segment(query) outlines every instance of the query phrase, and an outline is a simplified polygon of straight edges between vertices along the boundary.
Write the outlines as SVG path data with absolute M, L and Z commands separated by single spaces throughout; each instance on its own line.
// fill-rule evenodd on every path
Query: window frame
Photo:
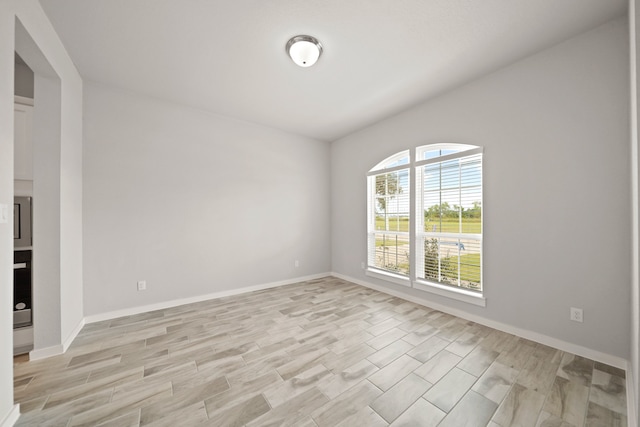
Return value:
M 368 274 L 406 286 L 411 286 L 410 271 L 407 275 L 380 268 L 375 266 L 375 262 L 371 264 L 372 259 L 376 257 L 376 234 L 394 235 L 407 238 L 409 248 L 409 265 L 413 265 L 412 258 L 411 231 L 411 214 L 413 205 L 411 203 L 413 190 L 412 185 L 411 156 L 410 150 L 406 150 L 388 157 L 377 165 L 367 173 L 367 256 L 366 269 Z M 375 191 L 375 178 L 381 175 L 385 175 L 406 170 L 409 178 L 408 184 L 409 206 L 407 213 L 409 217 L 409 230 L 405 231 L 381 230 L 376 230 L 376 212 L 375 205 L 377 197 Z M 408 163 L 390 167 L 383 167 L 386 163 L 394 161 L 401 157 L 403 153 L 408 153 L 409 159 Z
M 473 145 L 456 143 L 436 143 L 423 145 L 396 153 L 376 164 L 367 174 L 367 260 L 365 264 L 365 274 L 372 277 L 483 307 L 486 306 L 484 275 L 483 233 L 484 212 L 480 216 L 480 233 L 462 233 L 462 228 L 456 233 L 440 233 L 444 237 L 459 238 L 463 235 L 479 242 L 480 266 L 480 290 L 474 290 L 421 278 L 417 273 L 419 265 L 424 269 L 424 251 L 417 246 L 424 241 L 424 236 L 434 234 L 423 230 L 424 218 L 423 196 L 424 190 L 418 180 L 422 176 L 419 170 L 425 166 L 473 156 L 480 156 L 480 207 L 484 211 L 484 196 L 483 147 Z M 379 268 L 372 264 L 371 254 L 375 252 L 375 206 L 376 200 L 374 192 L 375 176 L 408 169 L 409 179 L 409 199 L 410 205 L 408 234 L 409 244 L 409 275 L 399 274 Z M 401 159 L 407 153 L 409 159 L 408 163 L 385 168 L 385 164 Z M 425 152 L 438 151 L 456 151 L 433 157 L 419 159 L 418 156 L 424 157 Z M 458 276 L 460 281 L 460 273 L 458 269 Z

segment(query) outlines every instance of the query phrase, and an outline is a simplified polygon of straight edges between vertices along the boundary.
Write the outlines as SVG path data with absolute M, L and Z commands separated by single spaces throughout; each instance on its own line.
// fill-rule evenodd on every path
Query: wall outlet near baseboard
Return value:
M 365 263 L 363 260 L 361 263 L 361 269 L 365 269 L 366 265 L 365 267 Z
M 146 290 L 146 281 L 142 280 L 137 282 L 137 289 L 138 291 L 142 291 Z
M 571 307 L 570 310 L 570 318 L 572 321 L 579 322 L 583 323 L 583 310 L 580 308 Z
M 299 266 L 299 260 L 295 260 L 294 266 L 296 267 L 294 268 L 298 268 Z

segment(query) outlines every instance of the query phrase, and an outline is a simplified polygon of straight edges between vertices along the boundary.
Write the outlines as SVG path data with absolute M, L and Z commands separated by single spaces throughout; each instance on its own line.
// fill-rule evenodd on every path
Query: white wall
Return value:
M 61 264 L 60 252 L 61 244 L 60 161 L 61 155 L 60 132 L 61 82 L 59 78 L 36 75 L 35 82 L 37 101 L 34 106 L 33 155 L 34 172 L 33 195 L 33 243 L 32 294 L 34 333 L 34 350 L 56 349 L 52 352 L 61 352 L 62 335 L 61 322 Z
M 627 21 L 619 19 L 544 51 L 338 141 L 332 144 L 332 267 L 334 272 L 424 299 L 494 321 L 629 360 L 630 206 L 628 197 L 630 190 L 628 94 L 629 88 Z M 366 172 L 384 157 L 407 148 L 435 142 L 456 142 L 484 146 L 484 283 L 487 306 L 482 308 L 366 277 L 359 264 L 366 259 Z M 569 321 L 570 306 L 584 308 L 584 324 Z
M 160 101 L 89 84 L 85 89 L 84 202 L 85 233 L 84 237 L 85 315 L 94 315 L 306 276 L 330 271 L 330 250 L 329 143 L 322 142 Z M 147 290 L 141 293 L 136 290 L 137 280 L 147 280 Z M 297 258 L 300 267 L 293 267 Z
M 31 1 L 15 2 L 17 15 L 15 49 L 34 72 L 34 129 L 33 238 L 34 245 L 33 264 L 34 350 L 31 354 L 32 359 L 62 352 L 76 334 L 83 318 L 82 247 L 82 80 L 75 67 L 40 6 L 39 2 Z
M 0 204 L 12 205 L 13 197 L 13 102 L 14 80 L 14 50 L 18 51 L 35 73 L 41 77 L 56 80 L 59 87 L 57 94 L 58 102 L 55 108 L 58 133 L 49 137 L 58 147 L 59 157 L 50 160 L 57 167 L 57 176 L 48 175 L 48 179 L 56 180 L 60 191 L 57 215 L 61 220 L 52 225 L 40 239 L 47 239 L 52 246 L 56 247 L 61 259 L 58 265 L 57 289 L 47 289 L 57 296 L 55 300 L 47 299 L 45 303 L 57 306 L 52 317 L 47 318 L 44 310 L 37 314 L 38 307 L 34 303 L 35 321 L 47 326 L 47 331 L 55 338 L 41 337 L 40 342 L 61 349 L 64 341 L 69 340 L 82 320 L 82 206 L 81 202 L 82 82 L 78 73 L 37 0 L 12 0 L 0 2 L 0 154 Z M 12 280 L 13 246 L 10 220 L 9 224 L 0 224 L 0 298 L 4 307 L 0 312 L 0 413 L 0 425 L 11 422 L 17 414 L 13 402 L 12 325 Z M 46 90 L 39 94 L 37 84 L 34 95 L 36 106 L 39 100 L 51 100 Z M 34 116 L 34 127 L 40 126 Z M 35 334 L 40 332 L 36 323 Z M 59 236 L 62 229 L 64 236 Z M 36 191 L 34 187 L 34 204 Z
M 631 332 L 630 341 L 631 349 L 629 369 L 627 375 L 630 398 L 628 408 L 630 423 L 637 419 L 640 408 L 640 397 L 638 390 L 640 383 L 640 184 L 639 175 L 640 159 L 638 135 L 639 115 L 638 104 L 638 73 L 640 56 L 638 52 L 640 45 L 640 34 L 637 29 L 640 22 L 640 7 L 638 7 L 637 0 L 629 0 L 630 41 L 631 47 L 630 51 L 631 59 L 630 63 L 631 75 L 631 117 L 631 189 L 632 215 L 631 219 L 632 231 L 631 237 L 632 241 L 631 276 Z
M 14 62 L 14 11 L 11 3 L 0 1 L 0 204 L 10 207 L 13 200 L 13 128 Z M 12 222 L 5 224 L 0 224 L 0 300 L 2 302 L 0 310 L 0 426 L 11 421 L 8 417 L 15 416 L 13 401 L 13 375 L 12 358 L 13 354 L 12 343 L 12 283 L 13 245 Z
M 15 63 L 15 73 L 14 94 L 20 96 L 30 98 L 34 98 L 34 74 L 32 70 L 27 66 L 21 64 Z

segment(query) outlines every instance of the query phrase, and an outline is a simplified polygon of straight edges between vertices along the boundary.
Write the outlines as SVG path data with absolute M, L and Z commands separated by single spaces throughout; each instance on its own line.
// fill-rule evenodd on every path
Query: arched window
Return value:
M 368 273 L 402 284 L 426 290 L 456 290 L 470 296 L 481 296 L 482 288 L 482 148 L 464 144 L 432 144 L 401 152 L 387 158 L 370 170 L 368 176 Z
M 410 254 L 410 241 L 409 237 L 410 227 L 410 154 L 408 150 L 389 157 L 374 167 L 368 175 L 368 265 L 375 269 L 403 276 L 409 278 Z

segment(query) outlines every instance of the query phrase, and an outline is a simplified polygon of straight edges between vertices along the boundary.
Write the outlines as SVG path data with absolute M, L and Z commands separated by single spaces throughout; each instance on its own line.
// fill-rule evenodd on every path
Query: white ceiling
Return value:
M 328 141 L 336 139 L 442 92 L 626 13 L 626 0 L 39 0 L 82 75 L 85 79 L 237 118 Z M 307 33 L 319 39 L 325 48 L 316 66 L 299 69 L 285 54 L 285 45 L 290 36 Z

